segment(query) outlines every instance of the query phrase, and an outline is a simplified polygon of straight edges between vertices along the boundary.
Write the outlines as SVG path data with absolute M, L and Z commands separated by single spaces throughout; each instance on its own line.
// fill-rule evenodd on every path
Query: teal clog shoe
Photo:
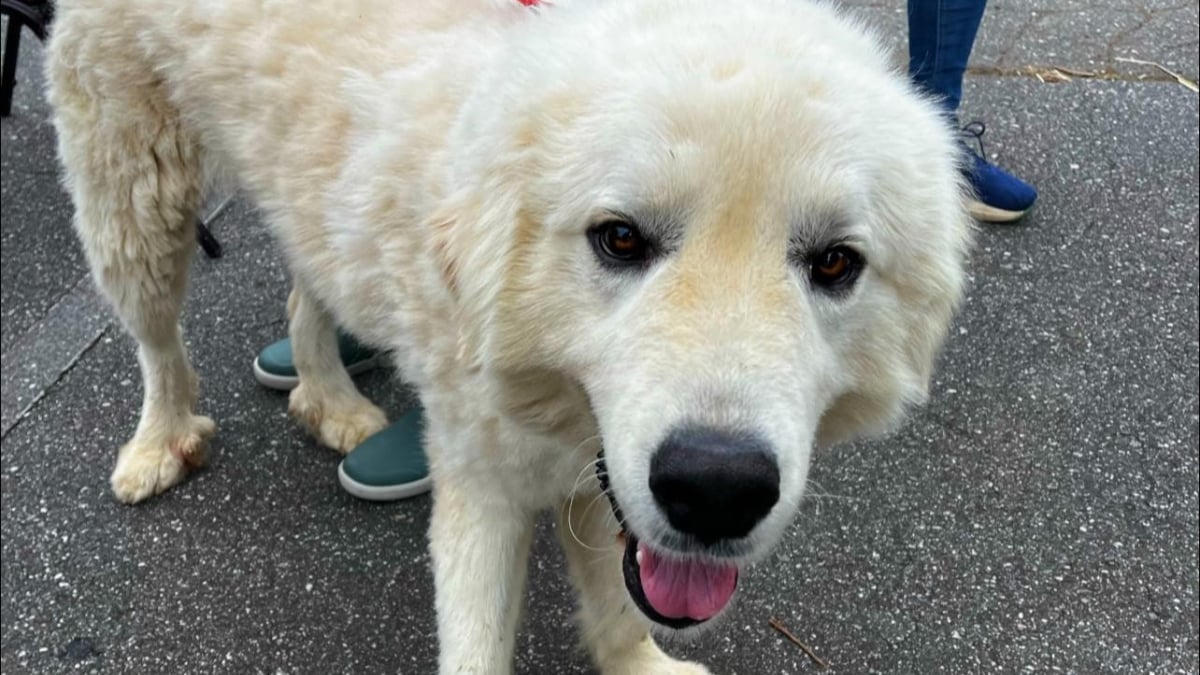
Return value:
M 253 363 L 254 376 L 259 383 L 269 388 L 286 391 L 293 389 L 300 383 L 295 367 L 290 340 L 285 338 L 268 346 L 261 351 Z M 353 337 L 338 331 L 338 346 L 341 359 L 350 375 L 356 375 L 370 370 L 380 365 L 383 359 L 380 353 L 359 343 Z
M 341 462 L 338 472 L 339 482 L 347 492 L 362 499 L 376 501 L 391 501 L 414 497 L 430 491 L 432 484 L 423 447 L 423 411 L 419 406 L 411 409 L 397 421 L 368 438 L 348 454 Z

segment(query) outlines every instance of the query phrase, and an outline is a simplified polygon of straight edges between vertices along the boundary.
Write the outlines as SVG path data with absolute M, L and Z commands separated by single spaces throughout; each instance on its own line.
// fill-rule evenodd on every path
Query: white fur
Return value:
M 47 66 L 65 180 L 77 207 L 76 226 L 97 281 L 138 343 L 146 395 L 138 430 L 120 454 L 111 482 L 118 499 L 134 503 L 177 484 L 201 458 L 213 422 L 193 414 L 197 390 L 177 324 L 199 200 L 210 175 L 229 174 L 255 198 L 287 254 L 295 279 L 291 329 L 301 381 L 290 407 L 324 443 L 345 451 L 385 423 L 382 414 L 356 391 L 335 357 L 334 325 L 395 353 L 405 378 L 417 385 L 428 417 L 427 450 L 436 487 L 431 531 L 443 673 L 509 671 L 534 517 L 547 506 L 560 508 L 572 576 L 580 592 L 584 638 L 602 671 L 613 673 L 706 672 L 660 653 L 621 583 L 615 525 L 589 467 L 601 444 L 629 528 L 645 541 L 670 547 L 679 541 L 646 489 L 650 455 L 671 428 L 686 422 L 751 431 L 771 444 L 782 475 L 780 503 L 731 554 L 750 560 L 768 551 L 795 515 L 813 444 L 885 430 L 924 395 L 933 362 L 961 289 L 969 231 L 959 189 L 954 142 L 932 105 L 915 95 L 869 37 L 824 6 L 781 0 L 658 0 L 564 1 L 530 10 L 508 0 L 302 2 L 166 0 L 69 0 L 61 3 Z M 599 265 L 585 232 L 607 210 L 654 221 L 669 243 L 666 254 L 645 272 L 614 274 Z M 869 262 L 853 293 L 835 299 L 813 287 L 788 252 L 850 239 Z

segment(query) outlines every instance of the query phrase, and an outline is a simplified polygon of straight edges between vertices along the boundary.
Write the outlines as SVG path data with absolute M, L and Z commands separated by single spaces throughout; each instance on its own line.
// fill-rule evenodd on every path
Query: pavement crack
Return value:
M 14 344 L 25 338 L 36 331 L 42 322 L 58 308 L 64 304 L 72 294 L 80 292 L 81 288 L 92 283 L 92 276 L 89 272 L 85 272 L 65 290 L 58 294 L 38 318 L 36 322 L 25 331 L 13 339 Z
M 51 390 L 55 389 L 58 385 L 99 342 L 110 331 L 111 323 L 96 334 L 60 371 L 53 381 L 41 389 L 38 393 L 17 415 L 11 425 L 0 434 L 0 442 L 7 438 L 11 432 L 15 429 L 31 414 L 33 410 L 47 395 Z
M 965 74 L 969 76 L 1003 78 L 1024 78 L 1038 80 L 1047 85 L 1055 85 L 1063 81 L 1047 80 L 1039 80 L 1038 73 L 1043 71 L 1061 69 L 1062 66 L 1046 65 L 1048 66 L 1029 65 L 1018 67 L 976 66 L 968 68 Z M 1140 74 L 1121 73 L 1108 68 L 1093 71 L 1087 76 L 1073 76 L 1070 81 L 1116 81 L 1138 83 L 1145 82 L 1168 83 L 1177 83 L 1175 78 L 1162 73 Z
M 1139 31 L 1147 25 L 1153 20 L 1155 13 L 1145 9 L 1138 9 L 1137 12 L 1141 17 L 1139 21 L 1132 27 L 1122 31 L 1119 31 L 1112 35 L 1105 44 L 1105 50 L 1104 61 L 1110 63 L 1115 60 L 1115 52 L 1122 42 Z
M 1033 12 L 1013 34 L 1001 50 L 998 60 L 1001 63 L 1005 62 L 1010 54 L 1015 48 L 1021 37 L 1025 35 L 1035 26 L 1042 21 L 1043 17 L 1055 14 L 1058 11 L 1052 10 L 1038 12 Z

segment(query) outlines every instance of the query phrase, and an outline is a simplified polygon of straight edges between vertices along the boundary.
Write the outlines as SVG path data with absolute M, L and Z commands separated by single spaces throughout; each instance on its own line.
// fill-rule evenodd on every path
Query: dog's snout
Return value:
M 778 500 L 780 476 L 777 464 L 766 442 L 752 435 L 720 431 L 706 428 L 686 428 L 674 432 L 661 444 L 651 462 L 649 484 L 655 499 L 673 527 L 708 544 L 724 539 L 734 539 L 746 536 L 761 519 L 765 517 Z

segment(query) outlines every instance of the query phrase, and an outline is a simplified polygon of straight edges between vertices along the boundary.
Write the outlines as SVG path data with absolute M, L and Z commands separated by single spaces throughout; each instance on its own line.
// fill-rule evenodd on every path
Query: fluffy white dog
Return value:
M 525 7 L 512 0 L 301 2 L 297 0 L 68 0 L 61 2 L 48 62 L 49 91 L 78 232 L 97 281 L 138 343 L 146 396 L 136 433 L 119 452 L 111 487 L 130 504 L 164 491 L 201 463 L 214 422 L 195 413 L 197 386 L 178 327 L 198 205 L 212 175 L 232 176 L 260 205 L 292 268 L 291 333 L 300 381 L 289 408 L 322 442 L 344 452 L 386 424 L 383 413 L 358 393 L 337 358 L 335 325 L 393 353 L 427 409 L 427 449 L 435 486 L 431 536 L 443 672 L 506 672 L 510 667 L 534 517 L 542 509 L 557 508 L 587 645 L 605 673 L 704 672 L 665 656 L 649 637 L 652 624 L 683 631 L 720 615 L 734 593 L 740 567 L 769 551 L 797 512 L 813 444 L 884 430 L 924 396 L 933 362 L 961 290 L 969 227 L 961 196 L 955 140 L 933 104 L 917 96 L 868 35 L 827 7 L 788 0 L 614 0 Z

